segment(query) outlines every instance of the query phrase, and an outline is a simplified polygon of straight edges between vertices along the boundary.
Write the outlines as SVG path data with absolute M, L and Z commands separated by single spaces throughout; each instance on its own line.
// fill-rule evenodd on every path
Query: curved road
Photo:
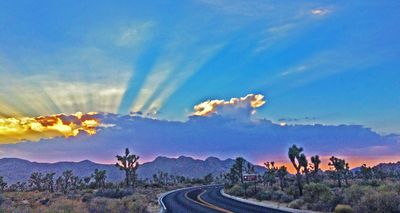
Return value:
M 203 213 L 254 213 L 281 213 L 287 211 L 278 210 L 249 204 L 241 202 L 222 196 L 220 190 L 224 187 L 220 186 L 203 186 L 205 187 L 200 187 L 180 190 L 172 192 L 168 194 L 161 198 L 166 208 L 166 212 L 171 213 L 198 213 L 196 212 Z

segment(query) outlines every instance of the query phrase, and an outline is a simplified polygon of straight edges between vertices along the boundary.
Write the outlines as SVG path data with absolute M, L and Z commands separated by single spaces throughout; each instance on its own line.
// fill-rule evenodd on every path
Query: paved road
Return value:
M 281 213 L 286 211 L 283 211 L 249 204 L 241 202 L 222 196 L 220 192 L 223 186 L 206 186 L 196 188 L 180 190 L 166 195 L 162 200 L 166 207 L 168 213 L 222 213 Z

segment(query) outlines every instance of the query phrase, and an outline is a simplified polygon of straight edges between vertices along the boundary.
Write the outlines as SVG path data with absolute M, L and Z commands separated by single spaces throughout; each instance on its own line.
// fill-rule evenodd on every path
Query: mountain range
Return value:
M 5 181 L 10 184 L 13 183 L 27 181 L 33 172 L 39 172 L 44 173 L 51 172 L 55 172 L 57 176 L 61 175 L 64 170 L 73 170 L 74 174 L 80 177 L 84 177 L 89 176 L 93 173 L 95 169 L 106 170 L 107 180 L 112 182 L 121 181 L 124 179 L 124 173 L 113 165 L 111 164 L 101 164 L 86 160 L 78 162 L 38 163 L 16 158 L 2 158 L 0 161 L 0 176 L 3 176 Z M 159 156 L 155 160 L 141 164 L 137 170 L 139 178 L 143 179 L 147 178 L 151 179 L 153 175 L 158 173 L 160 171 L 165 172 L 171 175 L 188 177 L 193 178 L 201 178 L 210 173 L 216 176 L 226 172 L 231 168 L 235 161 L 232 159 L 221 160 L 215 157 L 210 157 L 204 160 L 195 159 L 191 157 L 181 156 L 177 158 L 171 158 Z M 255 165 L 256 172 L 261 173 L 266 170 L 261 166 Z

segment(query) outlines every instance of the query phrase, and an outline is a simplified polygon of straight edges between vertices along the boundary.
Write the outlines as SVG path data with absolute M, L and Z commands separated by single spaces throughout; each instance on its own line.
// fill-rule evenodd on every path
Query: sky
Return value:
M 315 124 L 339 128 L 342 124 L 356 133 L 368 131 L 372 136 L 346 137 L 355 148 L 375 149 L 360 155 L 362 159 L 395 160 L 400 153 L 398 149 L 390 152 L 376 151 L 376 147 L 392 147 L 393 134 L 400 134 L 400 59 L 399 1 L 286 1 L 202 0 L 172 1 L 120 1 L 116 2 L 80 1 L 0 1 L 0 145 L 0 156 L 15 156 L 55 162 L 55 157 L 43 157 L 40 150 L 45 149 L 56 152 L 51 144 L 87 140 L 86 134 L 92 135 L 90 140 L 100 140 L 107 133 L 113 137 L 111 141 L 120 139 L 115 129 L 126 128 L 124 115 L 144 117 L 144 127 L 151 121 L 167 125 L 177 122 L 188 126 L 189 136 L 182 136 L 181 140 L 188 140 L 198 130 L 190 125 L 194 116 L 205 117 L 216 122 L 214 117 L 234 118 L 240 121 L 232 131 L 240 131 L 241 126 L 267 120 L 283 128 L 284 126 L 320 130 Z M 211 150 L 201 147 L 181 151 L 190 155 L 204 156 L 208 154 L 232 157 L 235 153 L 253 157 L 253 150 L 271 144 L 267 141 L 261 147 L 249 145 L 245 153 L 232 152 L 229 156 L 222 155 L 223 150 Z M 179 155 L 176 151 L 159 146 L 153 153 L 138 149 L 149 159 L 156 155 Z M 283 133 L 277 140 L 286 141 L 276 150 L 286 149 L 289 143 L 302 143 L 304 138 L 297 136 L 287 141 Z M 245 98 L 247 94 L 262 95 L 264 103 L 255 104 Z M 215 100 L 204 104 L 209 107 L 213 104 L 209 113 L 201 113 L 194 107 L 208 100 Z M 232 140 L 220 142 L 224 148 L 235 147 L 240 141 Z M 106 120 L 115 116 L 117 120 L 107 123 L 93 120 L 94 113 Z M 321 145 L 309 149 L 329 155 L 334 149 L 324 150 Z M 62 153 L 83 148 L 63 144 Z M 329 137 L 336 138 L 343 136 L 340 131 L 330 130 Z M 245 131 L 243 141 L 258 135 Z M 356 153 L 338 152 L 344 156 L 356 158 Z M 263 161 L 261 152 L 251 160 Z M 367 138 L 368 143 L 362 146 L 357 142 Z M 221 129 L 216 135 L 220 136 L 229 130 Z M 91 155 L 95 160 L 108 161 L 95 155 Z M 25 147 L 40 147 L 35 152 Z M 159 138 L 145 144 L 159 143 Z M 273 136 L 260 134 L 260 138 Z M 177 134 L 183 134 L 177 126 Z M 93 147 L 86 152 L 95 151 Z

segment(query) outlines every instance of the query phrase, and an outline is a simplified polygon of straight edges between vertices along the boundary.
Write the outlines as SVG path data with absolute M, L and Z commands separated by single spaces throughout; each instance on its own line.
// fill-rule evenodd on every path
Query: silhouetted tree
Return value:
M 139 165 L 138 161 L 140 157 L 130 153 L 128 148 L 125 149 L 125 155 L 122 156 L 118 155 L 116 157 L 118 161 L 116 164 L 116 168 L 117 167 L 121 170 L 125 171 L 125 179 L 126 185 L 127 187 L 132 186 L 133 189 L 135 187 L 136 175 L 136 171 Z
M 30 177 L 28 181 L 30 187 L 33 187 L 35 190 L 42 191 L 42 186 L 44 178 L 43 179 L 43 174 L 39 172 L 33 172 Z
M 304 195 L 303 194 L 303 187 L 301 181 L 301 173 L 300 173 L 302 166 L 300 163 L 301 159 L 303 158 L 304 154 L 300 153 L 303 151 L 303 148 L 299 147 L 295 146 L 297 145 L 292 145 L 292 147 L 290 147 L 288 152 L 288 156 L 296 171 L 296 178 L 297 184 L 299 191 L 300 196 Z
M 311 165 L 312 171 L 312 176 L 314 180 L 314 181 L 318 182 L 320 181 L 320 177 L 319 173 L 320 169 L 320 165 L 321 161 L 318 155 L 314 155 L 316 156 L 312 156 L 311 159 L 312 167 Z
M 95 169 L 94 174 L 91 176 L 94 178 L 95 184 L 97 188 L 104 188 L 105 186 L 105 181 L 107 176 L 106 175 L 106 170 L 101 170 Z
M 313 171 L 314 173 L 318 173 L 319 169 L 319 166 L 321 162 L 321 160 L 320 160 L 318 155 L 313 156 L 311 157 L 311 161 L 313 165 Z
M 276 174 L 278 177 L 280 181 L 280 186 L 281 190 L 283 190 L 285 185 L 285 178 L 288 174 L 287 168 L 284 166 L 280 166 L 276 173 Z
M 240 178 L 235 174 L 234 169 L 232 166 L 230 169 L 230 172 L 224 174 L 223 178 L 228 181 L 228 183 L 232 185 L 239 182 L 240 180 Z
M 76 182 L 76 178 L 73 175 L 73 174 L 72 170 L 67 170 L 62 173 L 62 174 L 56 181 L 57 188 L 63 193 L 65 194 L 71 189 L 74 187 L 74 183 Z
M 273 161 L 271 162 L 265 162 L 264 164 L 267 170 L 264 173 L 263 178 L 263 182 L 269 184 L 270 188 L 276 181 L 275 179 L 276 175 L 277 167 L 275 167 L 275 163 Z
M 7 185 L 7 184 L 4 180 L 3 176 L 0 176 L 0 192 L 3 192 L 5 188 Z
M 212 175 L 212 173 L 207 174 L 206 176 L 204 176 L 203 180 L 204 178 L 204 183 L 207 184 L 211 184 L 212 183 L 214 179 Z
M 244 182 L 243 175 L 246 170 L 245 165 L 246 161 L 241 157 L 237 157 L 234 164 L 232 167 L 230 172 L 235 178 L 232 179 L 235 180 L 239 180 L 242 185 Z
M 85 184 L 86 187 L 89 187 L 90 183 L 90 182 L 92 178 L 91 176 L 87 176 L 89 177 L 84 177 L 83 180 Z
M 364 164 L 359 168 L 361 169 L 357 172 L 357 176 L 360 178 L 364 179 L 365 181 L 373 178 L 374 175 L 373 172 L 372 168 L 367 166 L 368 165 Z
M 303 166 L 303 171 L 305 175 L 306 179 L 306 182 L 308 185 L 309 181 L 309 176 L 308 161 L 305 155 L 303 154 L 301 154 L 299 160 L 299 164 L 302 168 Z
M 338 183 L 338 187 L 341 187 L 342 185 L 342 179 L 344 178 L 347 184 L 347 179 L 349 168 L 348 162 L 347 164 L 344 159 L 340 159 L 333 156 L 330 158 L 330 162 L 327 164 L 332 167 L 333 167 L 334 171 L 334 175 Z
M 50 192 L 54 192 L 54 179 L 55 173 L 48 173 L 46 174 L 45 175 L 43 180 L 44 184 L 44 188 Z

